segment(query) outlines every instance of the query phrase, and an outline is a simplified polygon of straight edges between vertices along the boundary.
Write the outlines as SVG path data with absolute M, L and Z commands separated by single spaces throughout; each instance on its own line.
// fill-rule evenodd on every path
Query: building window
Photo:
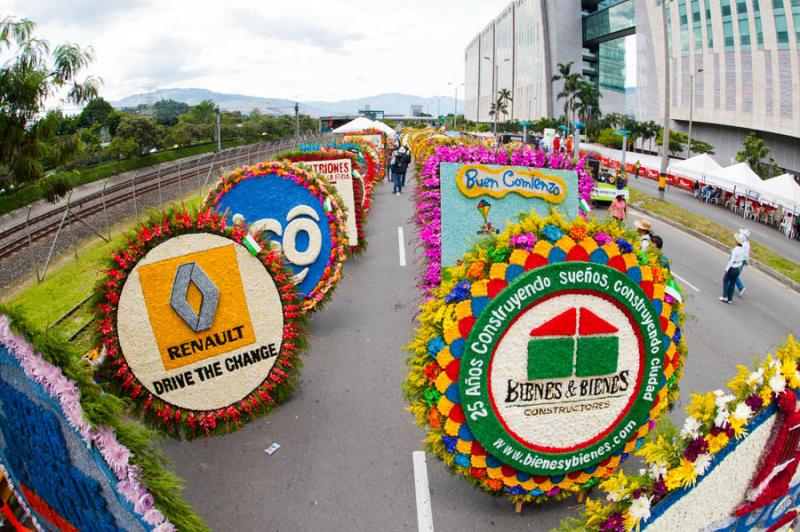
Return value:
M 752 0 L 752 2 L 754 17 L 756 33 L 756 39 L 759 49 L 762 50 L 764 49 L 764 44 L 762 22 L 761 18 L 760 7 L 760 0 Z
M 705 11 L 706 29 L 707 46 L 709 50 L 713 49 L 713 27 L 711 11 L 710 4 L 710 0 L 704 0 Z
M 788 49 L 789 41 L 789 36 L 788 23 L 783 0 L 773 0 L 773 8 L 774 20 L 776 31 L 776 37 L 778 45 L 778 49 L 783 50 Z
M 742 50 L 746 51 L 750 49 L 751 42 L 749 22 L 747 10 L 747 1 L 738 0 L 736 5 L 738 20 L 738 26 L 740 42 L 740 46 Z
M 720 0 L 721 9 L 723 21 L 723 33 L 725 49 L 727 51 L 733 51 L 735 46 L 735 41 L 733 27 L 731 5 L 730 0 Z
M 703 44 L 700 11 L 700 4 L 699 0 L 691 0 L 692 23 L 694 38 L 694 53 L 698 54 L 702 53 Z
M 795 34 L 795 42 L 796 46 L 800 51 L 800 0 L 791 0 L 792 11 L 792 15 Z

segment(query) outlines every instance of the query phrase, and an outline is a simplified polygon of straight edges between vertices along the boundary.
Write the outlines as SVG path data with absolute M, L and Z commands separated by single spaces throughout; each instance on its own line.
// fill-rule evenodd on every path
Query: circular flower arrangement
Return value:
M 239 184 L 249 180 L 260 179 L 275 179 L 274 184 L 281 185 L 284 180 L 299 185 L 313 196 L 328 222 L 323 228 L 327 227 L 327 238 L 322 234 L 323 242 L 329 240 L 328 250 L 323 246 L 317 259 L 313 261 L 312 267 L 319 266 L 316 276 L 309 275 L 297 284 L 304 297 L 302 305 L 305 311 L 312 311 L 322 307 L 330 298 L 335 287 L 342 275 L 343 264 L 347 256 L 348 243 L 342 203 L 334 187 L 319 177 L 287 162 L 268 161 L 260 163 L 254 167 L 242 167 L 221 178 L 218 182 L 208 193 L 203 206 L 218 210 L 228 194 Z M 289 260 L 290 267 L 299 275 L 307 268 L 294 266 Z M 285 207 L 289 198 L 275 197 Z M 278 224 L 283 224 L 285 220 L 273 220 Z M 300 188 L 294 187 L 291 192 L 296 192 Z M 316 283 L 311 284 L 313 279 L 317 279 Z M 298 252 L 302 255 L 308 252 Z M 303 197 L 297 201 L 304 201 Z
M 298 352 L 304 348 L 302 303 L 292 281 L 292 272 L 284 266 L 280 252 L 261 248 L 256 257 L 274 283 L 275 302 L 282 307 L 282 315 L 271 328 L 272 334 L 280 337 L 274 346 L 278 349 L 267 358 L 274 358 L 274 363 L 268 373 L 256 377 L 260 380 L 244 396 L 219 408 L 208 409 L 182 408 L 162 398 L 163 384 L 160 388 L 149 380 L 142 382 L 135 373 L 123 349 L 121 327 L 130 329 L 131 316 L 126 313 L 127 324 L 119 321 L 121 302 L 125 297 L 123 292 L 135 269 L 139 272 L 134 284 L 141 283 L 141 262 L 151 262 L 147 255 L 160 246 L 172 244 L 175 239 L 188 237 L 214 239 L 215 245 L 226 240 L 235 245 L 233 250 L 239 253 L 252 242 L 263 248 L 260 243 L 238 227 L 226 227 L 224 219 L 209 209 L 192 215 L 184 211 L 173 211 L 144 224 L 130 236 L 126 246 L 114 252 L 109 266 L 98 284 L 93 307 L 98 323 L 98 347 L 105 350 L 106 356 L 97 373 L 117 394 L 129 396 L 138 406 L 146 419 L 176 434 L 191 437 L 235 430 L 243 423 L 270 411 L 274 406 L 289 397 L 295 388 L 299 369 Z M 150 300 L 135 303 L 143 315 L 133 321 L 154 323 Z M 193 372 L 180 383 L 172 379 L 170 384 L 176 388 L 202 378 Z M 176 282 L 171 276 L 156 281 L 173 283 L 173 292 Z M 164 312 L 155 321 L 166 321 L 167 316 Z M 236 340 L 236 335 L 228 333 L 227 341 Z M 221 265 L 230 272 L 230 260 Z M 163 358 L 157 348 L 153 359 Z M 205 373 L 201 380 L 206 381 L 212 373 Z M 136 340 L 125 345 L 137 347 Z M 207 297 L 203 292 L 203 307 Z M 206 339 L 205 349 L 210 348 Z M 194 366 L 183 366 L 188 370 Z
M 354 256 L 360 255 L 365 251 L 367 246 L 366 237 L 364 226 L 364 190 L 363 180 L 358 169 L 358 155 L 349 151 L 334 149 L 325 149 L 318 151 L 299 151 L 280 154 L 279 157 L 294 162 L 300 162 L 326 160 L 347 159 L 351 161 L 353 193 L 354 197 L 355 209 L 356 226 L 358 237 L 358 245 L 354 246 L 349 246 L 349 255 Z
M 670 272 L 661 268 L 654 250 L 636 255 L 637 245 L 626 239 L 620 228 L 580 219 L 567 223 L 557 214 L 544 219 L 532 217 L 511 225 L 503 233 L 476 247 L 459 266 L 445 270 L 441 286 L 432 299 L 424 304 L 416 339 L 409 348 L 413 351 L 406 392 L 419 424 L 427 428 L 429 448 L 455 472 L 492 494 L 505 495 L 516 503 L 559 498 L 591 487 L 603 478 L 610 476 L 654 427 L 654 421 L 676 398 L 685 347 L 681 342 L 682 305 L 664 291 Z M 557 338 L 559 327 L 571 325 L 562 319 L 572 311 L 573 334 L 583 334 L 584 326 L 604 334 L 612 324 L 622 331 L 612 338 L 607 333 L 587 342 L 588 365 L 581 369 L 582 344 L 577 344 L 577 374 L 592 375 L 593 356 L 606 350 L 610 340 L 630 349 L 614 349 L 619 352 L 621 368 L 627 353 L 641 353 L 641 362 L 634 356 L 630 367 L 638 368 L 614 382 L 615 391 L 635 380 L 636 388 L 622 401 L 639 409 L 637 421 L 625 417 L 624 437 L 592 458 L 550 468 L 564 472 L 543 474 L 539 462 L 526 462 L 525 451 L 506 442 L 482 424 L 495 415 L 507 433 L 528 441 L 538 438 L 538 448 L 550 452 L 574 434 L 592 434 L 592 427 L 586 424 L 596 418 L 564 415 L 553 422 L 536 421 L 544 409 L 526 408 L 508 409 L 516 412 L 503 417 L 494 403 L 502 400 L 531 399 L 522 395 L 540 394 L 539 399 L 561 399 L 558 378 L 552 389 L 535 388 L 539 384 L 509 380 L 507 391 L 504 370 L 519 363 L 514 357 L 526 355 L 524 345 L 521 350 L 508 342 L 514 327 L 525 327 L 529 309 L 551 307 L 562 315 L 530 332 L 552 346 L 534 353 L 537 355 L 558 348 L 559 342 L 573 341 L 573 337 Z M 642 321 L 633 322 L 626 340 L 623 331 L 635 309 L 602 302 L 593 308 L 587 303 L 592 298 L 611 301 L 611 290 L 587 288 L 549 294 L 544 288 L 529 307 L 519 306 L 516 317 L 505 316 L 515 297 L 526 297 L 514 281 L 531 278 L 531 274 L 557 275 L 562 271 L 587 270 L 580 263 L 587 263 L 605 273 L 631 294 L 644 294 L 641 309 L 652 309 L 651 334 L 642 329 Z M 528 346 L 527 378 L 536 379 L 560 369 L 545 362 L 531 363 L 531 347 Z M 490 340 L 486 333 L 501 335 L 488 351 L 480 343 Z M 652 395 L 643 413 L 639 402 L 643 393 Z M 581 333 L 578 333 L 575 311 L 568 310 L 580 306 Z M 584 379 L 588 386 L 609 385 L 595 382 L 603 379 Z M 585 318 L 583 307 L 605 310 L 597 315 L 587 311 Z M 482 360 L 475 353 L 489 352 L 492 358 Z M 657 384 L 645 389 L 648 376 Z M 498 317 L 510 323 L 504 331 Z M 489 391 L 479 393 L 480 380 Z M 498 389 L 502 389 L 505 399 L 498 399 Z

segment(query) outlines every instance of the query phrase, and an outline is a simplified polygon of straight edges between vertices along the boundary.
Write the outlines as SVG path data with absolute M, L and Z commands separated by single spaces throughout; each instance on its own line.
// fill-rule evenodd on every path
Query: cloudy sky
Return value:
M 353 0 L 212 1 L 204 0 L 0 0 L 0 14 L 29 18 L 38 23 L 37 34 L 54 45 L 65 41 L 93 46 L 97 59 L 88 72 L 103 78 L 102 96 L 111 100 L 157 88 L 192 87 L 260 96 L 307 100 L 336 100 L 367 96 L 385 92 L 400 92 L 424 96 L 453 94 L 448 82 L 464 82 L 464 49 L 473 36 L 506 6 L 509 0 L 407 0 L 388 2 Z

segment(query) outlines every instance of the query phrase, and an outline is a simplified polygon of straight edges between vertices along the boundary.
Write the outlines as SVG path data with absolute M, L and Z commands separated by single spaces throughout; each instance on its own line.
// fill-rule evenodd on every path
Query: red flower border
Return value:
M 292 275 L 278 252 L 265 247 L 257 256 L 275 281 L 283 306 L 284 327 L 281 349 L 274 366 L 261 384 L 241 401 L 216 410 L 192 410 L 180 409 L 149 392 L 135 376 L 127 364 L 119 342 L 118 331 L 118 305 L 122 290 L 129 275 L 140 260 L 151 250 L 160 244 L 178 235 L 200 233 L 210 233 L 228 238 L 240 245 L 246 233 L 237 227 L 226 227 L 224 218 L 208 209 L 193 215 L 184 210 L 173 211 L 144 224 L 129 237 L 127 245 L 113 253 L 110 267 L 106 269 L 96 289 L 93 308 L 97 321 L 97 347 L 105 349 L 106 357 L 97 374 L 116 394 L 130 397 L 141 411 L 146 421 L 175 435 L 190 438 L 203 434 L 207 436 L 236 430 L 243 424 L 270 411 L 294 391 L 299 373 L 298 353 L 305 347 L 302 301 L 291 279 Z

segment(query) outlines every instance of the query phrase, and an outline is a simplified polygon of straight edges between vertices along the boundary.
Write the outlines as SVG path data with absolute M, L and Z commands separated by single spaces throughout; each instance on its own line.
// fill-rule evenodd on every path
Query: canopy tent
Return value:
M 714 159 L 707 154 L 701 154 L 683 161 L 675 162 L 669 165 L 668 173 L 676 176 L 683 177 L 697 181 L 705 182 L 708 175 L 722 168 Z
M 395 138 L 397 134 L 396 131 L 386 124 L 380 121 L 372 121 L 375 128 L 380 130 L 384 132 L 389 138 Z
M 787 173 L 761 182 L 757 189 L 764 199 L 771 201 L 791 210 L 800 210 L 800 187 L 792 175 Z
M 371 120 L 365 117 L 357 117 L 349 122 L 333 130 L 333 133 L 356 133 L 371 129 L 375 129 L 379 130 L 391 138 L 396 137 L 396 132 L 389 126 L 382 122 Z
M 372 129 L 376 127 L 373 121 L 365 117 L 358 117 L 333 130 L 333 133 L 357 133 L 368 129 Z
M 747 163 L 743 162 L 713 171 L 707 176 L 706 181 L 708 183 L 728 191 L 739 192 L 743 195 L 748 191 L 757 192 L 763 183 L 761 179 L 756 173 L 752 171 Z

